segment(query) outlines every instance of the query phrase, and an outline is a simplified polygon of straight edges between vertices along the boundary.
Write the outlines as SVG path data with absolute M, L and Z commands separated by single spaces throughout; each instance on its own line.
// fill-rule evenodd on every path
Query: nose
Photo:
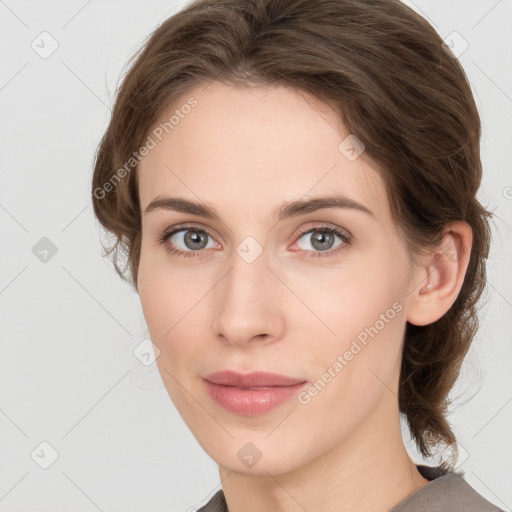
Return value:
M 255 261 L 249 262 L 234 252 L 231 268 L 217 286 L 213 297 L 215 302 L 212 328 L 214 336 L 225 343 L 244 347 L 255 341 L 260 343 L 271 344 L 282 338 L 286 327 L 286 322 L 284 313 L 285 295 L 286 291 L 284 286 L 269 267 L 265 251 Z

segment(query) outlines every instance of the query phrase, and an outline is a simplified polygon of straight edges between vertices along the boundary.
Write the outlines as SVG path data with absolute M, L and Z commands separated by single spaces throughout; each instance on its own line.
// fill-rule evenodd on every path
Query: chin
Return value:
M 306 463 L 308 456 L 300 439 L 288 439 L 288 444 L 283 444 L 280 438 L 271 439 L 272 435 L 266 439 L 268 432 L 263 432 L 259 435 L 252 433 L 243 434 L 227 439 L 227 433 L 224 440 L 209 439 L 207 444 L 201 443 L 202 447 L 219 466 L 240 474 L 265 476 L 286 473 L 295 469 Z

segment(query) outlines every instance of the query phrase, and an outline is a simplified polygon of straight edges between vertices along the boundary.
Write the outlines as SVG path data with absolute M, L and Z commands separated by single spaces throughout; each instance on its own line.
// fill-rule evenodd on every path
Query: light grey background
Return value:
M 56 1 L 0 0 L 1 65 L 0 69 L 1 155 L 0 221 L 2 238 L 0 286 L 1 328 L 0 387 L 0 512 L 124 511 L 191 511 L 205 503 L 220 486 L 216 465 L 199 446 L 170 401 L 154 364 L 146 367 L 135 358 L 132 351 L 147 335 L 138 296 L 117 277 L 108 259 L 102 259 L 98 232 L 89 200 L 93 153 L 108 122 L 114 91 L 127 60 L 155 27 L 184 4 L 170 1 Z M 461 378 L 454 391 L 458 408 L 449 418 L 461 443 L 461 466 L 470 485 L 501 508 L 510 511 L 512 506 L 512 264 L 512 179 L 510 146 L 512 139 L 512 2 L 508 0 L 418 0 L 405 2 L 429 20 L 444 39 L 456 30 L 470 45 L 459 58 L 469 77 L 483 121 L 482 157 L 485 175 L 479 198 L 496 216 L 486 304 L 481 312 L 481 329 L 465 363 Z M 58 250 L 43 263 L 32 250 L 46 236 Z M 51 50 L 52 39 L 59 43 L 55 53 L 43 59 L 40 54 Z M 52 449 L 59 455 L 46 470 L 40 466 L 52 462 Z

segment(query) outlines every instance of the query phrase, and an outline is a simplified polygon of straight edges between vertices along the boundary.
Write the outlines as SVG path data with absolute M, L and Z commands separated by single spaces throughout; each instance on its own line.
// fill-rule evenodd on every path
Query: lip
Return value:
M 210 382 L 227 386 L 243 387 L 250 388 L 258 387 L 289 386 L 301 383 L 306 381 L 306 379 L 288 377 L 280 374 L 266 372 L 256 371 L 246 374 L 242 374 L 232 370 L 222 370 L 224 371 L 215 372 L 205 377 L 204 378 Z
M 203 378 L 206 390 L 213 399 L 226 410 L 240 414 L 251 416 L 263 414 L 277 407 L 290 399 L 298 393 L 307 385 L 307 380 L 294 378 L 278 374 L 266 372 L 255 372 L 243 374 L 230 370 L 225 371 L 215 372 Z

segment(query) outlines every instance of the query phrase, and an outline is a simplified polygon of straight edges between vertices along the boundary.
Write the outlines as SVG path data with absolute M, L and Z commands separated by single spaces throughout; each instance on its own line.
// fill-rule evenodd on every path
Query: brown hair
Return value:
M 406 325 L 398 403 L 421 454 L 428 457 L 439 442 L 448 445 L 458 455 L 455 437 L 446 418 L 449 392 L 458 377 L 462 361 L 478 328 L 477 304 L 486 284 L 485 260 L 488 256 L 491 235 L 488 217 L 493 216 L 475 199 L 482 175 L 480 156 L 480 119 L 464 70 L 429 23 L 398 0 L 196 0 L 162 23 L 150 36 L 124 78 L 117 95 L 110 123 L 97 149 L 92 186 L 92 199 L 95 214 L 104 228 L 114 236 L 114 244 L 106 249 L 118 274 L 136 289 L 141 242 L 141 216 L 134 154 L 144 143 L 152 126 L 175 100 L 193 87 L 216 80 L 238 87 L 253 85 L 284 85 L 317 97 L 335 109 L 347 129 L 365 144 L 365 153 L 379 164 L 391 207 L 392 215 L 411 255 L 438 246 L 448 221 L 465 220 L 473 229 L 473 245 L 465 278 L 457 300 L 443 317 L 428 326 Z M 118 264 L 119 255 L 127 257 L 128 278 Z

